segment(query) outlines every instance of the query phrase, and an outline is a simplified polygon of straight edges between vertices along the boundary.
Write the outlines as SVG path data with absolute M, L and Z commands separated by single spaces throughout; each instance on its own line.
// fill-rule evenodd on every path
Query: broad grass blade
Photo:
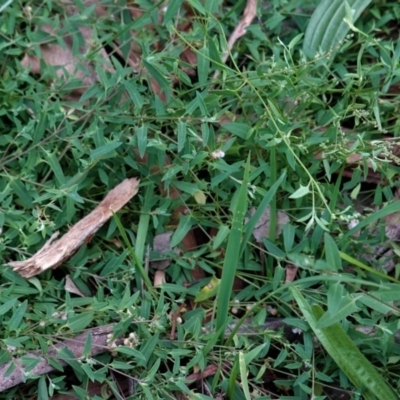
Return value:
M 339 324 L 334 324 L 328 327 L 319 329 L 317 327 L 317 322 L 325 314 L 320 306 L 316 305 L 310 306 L 299 290 L 294 286 L 290 288 L 295 299 L 306 320 L 322 345 L 343 372 L 359 391 L 360 389 L 366 399 L 393 400 L 399 399 L 398 397 L 375 368 L 361 352 Z

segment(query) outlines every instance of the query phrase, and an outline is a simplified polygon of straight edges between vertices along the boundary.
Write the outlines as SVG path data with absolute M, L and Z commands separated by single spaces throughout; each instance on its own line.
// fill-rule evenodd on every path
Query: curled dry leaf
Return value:
M 70 277 L 71 276 L 67 275 L 64 287 L 67 292 L 72 293 L 78 295 L 82 297 L 86 297 L 79 289 Z
M 168 252 L 173 251 L 177 254 L 179 254 L 179 249 L 177 248 L 171 249 L 171 239 L 173 232 L 169 231 L 161 234 L 156 235 L 153 242 L 153 250 L 161 255 L 163 255 Z M 163 270 L 167 268 L 170 264 L 170 257 L 165 259 L 152 261 L 151 263 L 151 267 L 158 270 Z
M 111 216 L 125 205 L 137 192 L 139 183 L 137 179 L 134 178 L 130 179 L 126 179 L 108 193 L 101 203 L 88 215 L 76 224 L 60 239 L 54 242 L 59 232 L 56 232 L 37 253 L 30 258 L 24 261 L 19 261 L 9 262 L 8 265 L 14 268 L 14 270 L 24 277 L 29 278 L 38 274 L 50 268 L 56 268 L 68 259 L 86 242 L 94 235 L 97 231 Z

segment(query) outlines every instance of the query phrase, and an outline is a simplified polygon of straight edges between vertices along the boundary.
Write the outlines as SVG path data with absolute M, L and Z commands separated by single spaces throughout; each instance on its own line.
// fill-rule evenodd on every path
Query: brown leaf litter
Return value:
M 34 255 L 26 260 L 9 262 L 8 265 L 25 278 L 30 278 L 50 268 L 56 268 L 76 253 L 76 251 L 96 233 L 113 214 L 118 211 L 137 193 L 139 182 L 136 178 L 126 179 L 109 192 L 100 204 L 88 215 L 76 224 L 60 239 L 54 242 L 59 233 L 58 231 L 54 233 L 41 249 Z

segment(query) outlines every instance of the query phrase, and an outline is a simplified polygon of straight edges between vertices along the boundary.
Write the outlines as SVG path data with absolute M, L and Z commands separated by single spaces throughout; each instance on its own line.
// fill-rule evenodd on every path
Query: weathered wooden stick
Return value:
M 55 232 L 41 249 L 29 259 L 22 261 L 14 261 L 7 264 L 22 276 L 28 278 L 32 277 L 50 268 L 55 268 L 64 262 L 73 255 L 84 243 L 88 241 L 111 216 L 125 205 L 137 192 L 139 183 L 137 179 L 133 178 L 131 179 L 126 179 L 121 183 L 109 192 L 102 202 L 88 215 L 72 227 L 61 239 L 54 241 L 60 232 Z
M 109 337 L 107 336 L 111 333 L 114 326 L 113 324 L 101 326 L 88 330 L 84 333 L 54 345 L 50 346 L 48 351 L 45 355 L 40 351 L 35 351 L 27 354 L 22 358 L 33 358 L 41 360 L 33 369 L 27 372 L 20 358 L 16 358 L 0 366 L 0 393 L 10 388 L 26 381 L 30 376 L 35 377 L 55 370 L 55 368 L 48 363 L 47 358 L 54 358 L 63 366 L 68 365 L 65 361 L 59 357 L 59 351 L 66 348 L 72 352 L 75 360 L 79 360 L 82 356 L 86 341 L 89 334 L 92 336 L 92 346 L 90 352 L 90 356 L 94 356 L 108 351 L 114 348 L 108 343 Z M 11 363 L 15 365 L 14 370 L 6 377 L 7 370 L 11 367 Z M 122 344 L 122 339 L 116 340 L 113 346 Z

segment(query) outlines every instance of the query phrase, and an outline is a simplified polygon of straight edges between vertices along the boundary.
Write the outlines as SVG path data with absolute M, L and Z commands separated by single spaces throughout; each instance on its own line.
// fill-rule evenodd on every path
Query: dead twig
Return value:
M 55 242 L 54 239 L 58 236 L 59 232 L 55 232 L 41 249 L 34 255 L 30 258 L 24 261 L 17 261 L 9 262 L 8 265 L 14 268 L 14 270 L 24 277 L 29 278 L 38 274 L 50 268 L 55 268 L 64 262 L 69 258 L 86 242 L 90 239 L 107 220 L 111 217 L 113 213 L 119 210 L 137 193 L 139 182 L 136 178 L 125 180 L 109 192 L 102 202 L 88 215 L 72 227 L 62 238 Z
M 248 0 L 247 4 L 242 17 L 238 24 L 234 30 L 231 34 L 228 41 L 228 47 L 222 56 L 222 62 L 225 63 L 234 45 L 238 39 L 246 34 L 246 29 L 251 23 L 256 16 L 257 6 L 258 0 Z M 214 74 L 214 81 L 218 78 L 220 71 L 216 70 Z
M 41 351 L 37 351 L 23 355 L 25 359 L 31 358 L 40 360 L 38 364 L 32 369 L 27 372 L 21 358 L 14 359 L 0 366 L 0 392 L 7 390 L 21 383 L 23 383 L 32 376 L 33 377 L 45 374 L 55 370 L 55 368 L 49 364 L 48 359 L 53 358 L 63 366 L 67 365 L 66 361 L 59 357 L 59 352 L 64 349 L 68 349 L 74 356 L 74 359 L 81 359 L 86 341 L 89 334 L 92 336 L 92 346 L 90 352 L 90 356 L 94 356 L 105 352 L 112 349 L 108 342 L 108 335 L 112 332 L 114 325 L 111 324 L 90 329 L 83 333 L 73 338 L 64 340 L 63 342 L 50 346 L 45 356 Z M 118 345 L 122 343 L 122 339 L 114 342 L 113 345 Z M 7 371 L 12 368 L 12 364 L 14 364 L 14 370 L 8 375 Z

